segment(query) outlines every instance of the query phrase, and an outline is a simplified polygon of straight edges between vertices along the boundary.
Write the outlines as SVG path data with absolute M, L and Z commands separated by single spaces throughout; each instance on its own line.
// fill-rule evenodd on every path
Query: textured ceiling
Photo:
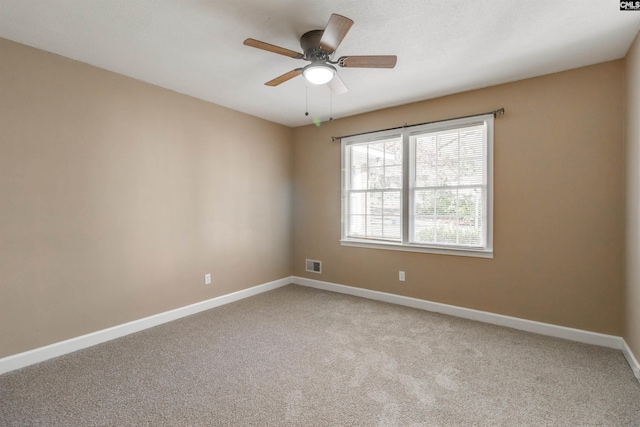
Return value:
M 640 11 L 619 11 L 619 0 L 396 0 L 267 0 L 0 0 L 0 36 L 282 124 L 295 126 L 347 116 L 377 109 L 551 73 L 624 57 L 640 27 Z M 298 38 L 308 30 L 324 28 L 332 12 L 352 18 L 355 23 L 334 56 L 396 54 L 399 60 L 395 69 L 337 69 L 350 92 L 333 97 L 326 86 L 307 85 L 301 76 L 275 87 L 264 86 L 264 82 L 307 63 L 245 46 L 242 40 L 251 37 L 300 52 Z

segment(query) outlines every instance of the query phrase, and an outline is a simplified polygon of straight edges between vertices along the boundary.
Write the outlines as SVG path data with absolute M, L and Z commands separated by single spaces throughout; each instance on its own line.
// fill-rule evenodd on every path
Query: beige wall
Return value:
M 626 120 L 627 176 L 626 261 L 625 318 L 624 338 L 637 358 L 640 357 L 640 225 L 637 221 L 640 217 L 640 80 L 640 34 L 632 46 L 626 58 L 627 104 Z
M 621 60 L 380 111 L 322 124 L 294 129 L 294 273 L 299 276 L 423 299 L 608 334 L 621 335 L 623 324 L 624 193 L 624 61 Z M 334 136 L 491 111 L 501 106 L 507 111 L 495 121 L 495 259 L 486 259 L 344 247 L 340 246 L 340 144 L 329 139 Z M 323 275 L 305 273 L 304 258 L 323 260 Z M 398 282 L 398 270 L 406 271 L 406 282 Z
M 70 60 L 0 39 L 0 296 L 0 358 L 294 274 L 322 280 L 615 335 L 623 334 L 637 355 L 640 351 L 640 267 L 627 261 L 627 317 L 623 316 L 625 71 L 629 77 L 628 118 L 639 117 L 640 46 L 637 41 L 628 59 L 389 109 L 293 130 Z M 483 112 L 501 107 L 507 110 L 495 123 L 495 259 L 487 259 L 340 247 L 340 145 L 329 137 Z M 637 121 L 628 120 L 629 180 L 640 178 L 640 139 Z M 627 259 L 638 260 L 640 227 L 630 228 Z M 640 211 L 640 189 L 630 185 L 628 218 Z M 305 273 L 304 258 L 322 259 L 323 275 Z M 204 273 L 213 273 L 214 286 L 202 285 Z M 406 270 L 407 282 L 397 282 L 398 270 Z
M 291 129 L 41 51 L 0 39 L 0 246 L 0 357 L 10 355 L 291 275 Z M 203 286 L 204 273 L 212 273 L 214 285 Z

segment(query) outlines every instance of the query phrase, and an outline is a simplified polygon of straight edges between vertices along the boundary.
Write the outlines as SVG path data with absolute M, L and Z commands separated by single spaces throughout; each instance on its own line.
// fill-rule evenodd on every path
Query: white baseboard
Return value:
M 130 322 L 70 339 L 0 359 L 0 374 L 21 368 L 82 349 L 150 328 L 165 323 L 262 293 L 287 285 L 292 283 L 292 276 L 259 285 L 229 294 L 154 315 Z
M 623 344 L 622 349 L 623 354 L 625 358 L 629 364 L 636 378 L 640 381 L 640 364 L 636 358 L 628 345 L 624 339 L 622 343 Z
M 294 276 L 270 282 L 239 291 L 116 326 L 0 359 L 0 374 L 21 368 L 137 332 L 165 323 L 265 292 L 293 283 L 304 286 L 371 299 L 454 316 L 569 340 L 621 350 L 636 377 L 640 382 L 640 365 L 625 341 L 620 337 L 592 332 L 465 308 L 403 296 Z
M 622 350 L 623 339 L 620 337 L 581 330 L 487 312 L 444 304 L 410 297 L 353 287 L 294 276 L 293 283 L 305 286 L 396 304 L 454 316 L 458 317 L 535 333 L 584 343 Z
M 640 381 L 640 364 L 630 348 L 622 337 L 603 334 L 524 319 L 471 309 L 434 302 L 393 294 L 376 291 L 294 276 L 293 283 L 304 286 L 366 298 L 453 316 L 516 329 L 539 334 L 604 347 L 621 350 L 636 378 Z

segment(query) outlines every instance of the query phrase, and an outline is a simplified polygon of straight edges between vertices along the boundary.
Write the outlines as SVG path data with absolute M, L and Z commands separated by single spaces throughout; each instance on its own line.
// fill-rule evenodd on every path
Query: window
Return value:
M 492 257 L 492 169 L 493 115 L 489 114 L 343 138 L 342 143 L 343 174 L 342 179 L 343 220 L 342 225 L 342 245 L 424 252 Z

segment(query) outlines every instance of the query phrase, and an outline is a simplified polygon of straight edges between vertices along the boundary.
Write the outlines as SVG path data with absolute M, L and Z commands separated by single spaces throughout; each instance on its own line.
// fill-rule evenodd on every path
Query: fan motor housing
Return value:
M 309 60 L 325 60 L 329 57 L 332 52 L 328 52 L 324 50 L 320 47 L 320 41 L 323 35 L 324 30 L 312 30 L 302 35 L 300 39 L 300 44 L 305 56 Z

